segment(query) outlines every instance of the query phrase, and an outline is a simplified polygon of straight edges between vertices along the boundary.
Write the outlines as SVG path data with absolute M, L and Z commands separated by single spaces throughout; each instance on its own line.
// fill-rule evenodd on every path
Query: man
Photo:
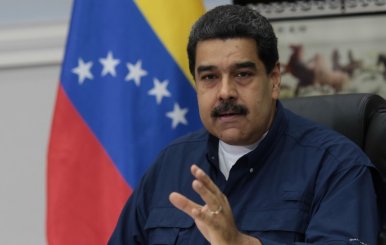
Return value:
M 270 24 L 265 18 L 249 8 L 235 5 L 227 5 L 213 9 L 200 18 L 193 27 L 189 38 L 188 51 L 191 72 L 196 82 L 198 103 L 201 119 L 206 129 L 178 139 L 161 152 L 155 163 L 146 174 L 125 207 L 109 244 L 326 244 L 376 244 L 377 234 L 379 230 L 379 217 L 371 174 L 373 167 L 365 155 L 351 142 L 344 137 L 304 119 L 284 109 L 278 100 L 280 89 L 280 70 L 278 61 L 277 40 Z

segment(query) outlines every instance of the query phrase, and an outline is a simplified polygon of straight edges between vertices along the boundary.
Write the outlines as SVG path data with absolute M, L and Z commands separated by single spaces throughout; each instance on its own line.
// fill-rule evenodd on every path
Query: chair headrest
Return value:
M 349 138 L 357 144 L 363 149 L 365 148 L 366 135 L 365 133 L 370 125 L 371 119 L 378 111 L 379 106 L 385 103 L 385 100 L 380 96 L 373 94 L 341 94 L 337 95 L 329 95 L 319 96 L 301 97 L 281 100 L 284 106 L 288 109 L 302 116 L 326 126 L 339 132 Z
M 386 102 L 377 108 L 379 109 L 374 113 L 368 126 L 364 150 L 371 160 L 375 163 L 382 163 L 377 165 L 378 169 L 383 173 L 386 181 Z

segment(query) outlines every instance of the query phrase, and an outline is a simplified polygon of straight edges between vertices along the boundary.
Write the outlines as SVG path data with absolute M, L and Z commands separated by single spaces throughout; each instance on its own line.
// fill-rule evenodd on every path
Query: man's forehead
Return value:
M 226 56 L 235 54 L 244 56 L 245 57 L 249 57 L 249 59 L 253 59 L 258 58 L 258 51 L 255 40 L 250 38 L 233 38 L 221 39 L 211 39 L 199 41 L 197 44 L 195 52 L 196 59 L 203 56 L 206 58 L 215 58 L 218 56 Z

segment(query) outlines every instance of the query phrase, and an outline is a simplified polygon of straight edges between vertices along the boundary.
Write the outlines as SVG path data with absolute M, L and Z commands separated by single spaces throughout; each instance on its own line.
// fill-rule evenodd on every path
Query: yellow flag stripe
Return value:
M 186 49 L 188 38 L 192 24 L 204 13 L 204 6 L 201 0 L 136 0 L 135 2 L 155 32 L 176 62 L 180 67 L 193 86 L 195 85 L 189 71 L 188 60 L 186 52 Z

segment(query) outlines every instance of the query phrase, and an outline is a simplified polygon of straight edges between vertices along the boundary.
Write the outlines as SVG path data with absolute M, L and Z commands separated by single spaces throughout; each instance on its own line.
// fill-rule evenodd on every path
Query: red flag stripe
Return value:
M 88 244 L 106 244 L 114 228 L 122 208 L 132 191 L 118 171 L 104 149 L 74 107 L 61 86 L 59 86 L 52 127 L 48 153 L 47 204 L 47 237 L 49 245 Z

